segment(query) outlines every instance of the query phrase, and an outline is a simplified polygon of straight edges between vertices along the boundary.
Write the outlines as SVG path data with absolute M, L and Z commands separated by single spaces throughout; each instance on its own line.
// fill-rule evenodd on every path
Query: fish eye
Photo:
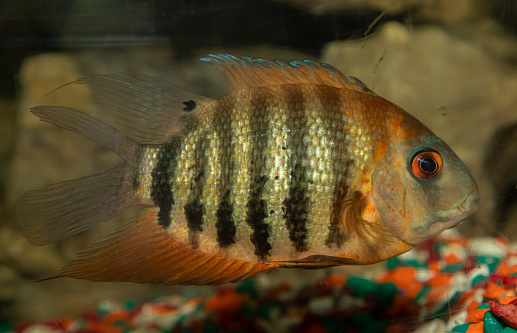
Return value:
M 442 165 L 442 158 L 438 152 L 431 150 L 425 150 L 423 151 L 419 151 L 415 153 L 411 161 L 411 169 L 414 175 L 419 178 L 426 180 L 431 179 L 435 177 L 440 173 Z

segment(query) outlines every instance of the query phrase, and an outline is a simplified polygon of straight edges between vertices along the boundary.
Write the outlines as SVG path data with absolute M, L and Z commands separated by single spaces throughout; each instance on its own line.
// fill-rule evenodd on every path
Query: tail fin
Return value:
M 140 145 L 115 129 L 98 119 L 89 115 L 71 108 L 41 106 L 30 110 L 43 121 L 48 122 L 77 133 L 95 142 L 107 147 L 122 157 L 126 161 L 123 165 L 106 172 L 78 179 L 50 185 L 41 190 L 27 192 L 22 198 L 17 207 L 17 215 L 22 227 L 22 233 L 32 245 L 42 245 L 63 239 L 91 228 L 114 217 L 133 205 L 137 203 L 137 199 L 132 193 L 132 175 Z
M 177 133 L 183 126 L 182 120 L 188 119 L 197 110 L 198 106 L 211 101 L 211 99 L 184 91 L 162 80 L 144 75 L 109 74 L 96 76 L 88 79 L 79 79 L 74 83 L 90 85 L 107 114 L 115 118 L 122 133 L 98 119 L 82 112 L 67 107 L 43 106 L 30 109 L 40 119 L 77 133 L 112 150 L 124 159 L 124 165 L 100 174 L 48 186 L 42 190 L 29 192 L 23 196 L 17 208 L 17 214 L 22 226 L 22 233 L 33 245 L 41 245 L 56 241 L 86 230 L 112 218 L 138 202 L 132 194 L 132 173 L 136 164 L 139 143 L 148 144 L 161 144 L 167 141 L 173 133 Z

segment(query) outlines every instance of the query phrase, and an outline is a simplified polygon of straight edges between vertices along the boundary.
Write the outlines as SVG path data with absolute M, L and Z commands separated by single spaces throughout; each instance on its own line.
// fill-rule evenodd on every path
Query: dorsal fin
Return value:
M 179 130 L 181 117 L 191 111 L 197 106 L 209 102 L 210 98 L 187 92 L 161 79 L 141 74 L 109 74 L 79 79 L 73 82 L 79 84 L 89 84 L 102 105 L 107 109 L 109 115 L 114 117 L 121 131 L 139 143 L 148 144 L 158 144 L 166 142 L 172 134 Z
M 325 63 L 320 63 L 309 60 L 299 61 L 295 60 L 285 63 L 278 60 L 270 61 L 259 58 L 255 58 L 245 57 L 239 58 L 229 54 L 210 54 L 209 57 L 200 59 L 203 61 L 216 66 L 225 74 L 230 86 L 230 92 L 245 88 L 275 85 L 292 84 L 312 84 L 329 86 L 339 88 L 344 88 L 374 94 L 371 90 L 366 87 L 362 82 L 354 78 L 350 80 L 334 67 Z

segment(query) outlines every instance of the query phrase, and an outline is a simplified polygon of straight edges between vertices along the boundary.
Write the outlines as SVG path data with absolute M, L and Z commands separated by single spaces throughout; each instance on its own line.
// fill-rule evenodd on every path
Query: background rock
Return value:
M 436 21 L 447 24 L 456 23 L 480 17 L 482 10 L 487 7 L 483 2 L 474 0 L 459 0 L 455 1 L 441 0 L 434 1 L 422 0 L 396 0 L 392 1 L 374 0 L 306 0 L 281 0 L 294 6 L 308 10 L 316 14 L 332 13 L 342 11 L 347 11 L 370 10 L 385 14 L 406 16 L 407 19 L 417 22 L 424 21 Z

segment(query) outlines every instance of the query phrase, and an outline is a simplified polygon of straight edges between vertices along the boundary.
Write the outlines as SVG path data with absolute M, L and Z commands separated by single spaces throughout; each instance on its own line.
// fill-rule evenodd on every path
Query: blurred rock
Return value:
M 462 39 L 438 27 L 421 27 L 410 31 L 404 26 L 398 23 L 390 23 L 383 26 L 377 34 L 363 42 L 352 43 L 342 42 L 329 43 L 323 53 L 322 60 L 335 66 L 348 75 L 356 76 L 377 93 L 407 110 L 420 120 L 451 146 L 467 165 L 480 186 L 482 197 L 482 206 L 475 223 L 478 234 L 489 231 L 494 231 L 495 225 L 492 221 L 494 202 L 491 195 L 492 188 L 489 181 L 483 172 L 483 154 L 488 148 L 491 136 L 499 127 L 517 120 L 517 114 L 514 109 L 517 102 L 517 96 L 513 93 L 517 88 L 517 78 L 515 68 L 506 65 L 494 56 L 497 51 L 491 50 L 490 54 L 475 40 Z M 473 223 L 469 222 L 463 231 L 474 232 Z
M 10 161 L 15 151 L 15 141 L 17 133 L 17 126 L 16 115 L 17 105 L 16 101 L 6 98 L 0 97 L 0 221 L 9 221 L 12 217 L 12 211 L 7 204 L 7 181 L 10 176 L 10 166 L 8 161 Z
M 35 247 L 29 244 L 24 240 L 22 239 L 18 241 L 23 244 L 16 245 L 11 243 L 10 250 L 11 259 L 16 262 L 15 266 L 18 272 L 23 275 L 34 279 L 41 279 L 50 277 L 55 275 L 58 271 L 65 263 L 56 252 L 53 246 Z
M 17 292 L 17 282 L 19 277 L 15 270 L 9 266 L 0 264 L 0 303 L 10 302 L 14 300 Z
M 381 12 L 385 14 L 405 16 L 410 22 L 414 23 L 420 21 L 435 21 L 443 23 L 455 23 L 475 18 L 481 17 L 483 7 L 481 2 L 474 0 L 398 0 L 389 1 L 381 0 L 283 0 L 279 0 L 297 7 L 305 9 L 317 15 L 346 11 L 351 12 L 357 12 L 361 10 L 371 10 Z
M 91 107 L 89 88 L 84 85 L 75 87 L 74 91 L 70 94 L 70 89 L 62 88 L 54 92 L 51 91 L 82 76 L 75 58 L 62 54 L 44 54 L 30 58 L 30 61 L 25 61 L 20 71 L 20 81 L 22 88 L 19 105 L 18 119 L 20 126 L 16 146 L 16 151 L 11 166 L 11 172 L 8 181 L 8 204 L 13 205 L 27 190 L 45 186 L 50 183 L 70 179 L 77 175 L 84 176 L 94 167 L 94 162 L 89 157 L 90 153 L 96 155 L 95 160 L 100 157 L 98 151 L 103 149 L 76 135 L 72 135 L 65 131 L 52 125 L 40 122 L 38 118 L 29 112 L 30 107 L 41 105 L 65 105 L 82 109 Z
M 484 4 L 487 10 L 486 14 L 490 15 L 495 19 L 502 23 L 502 25 L 506 27 L 514 33 L 517 32 L 517 1 L 499 0 L 493 0 L 491 1 L 482 1 Z
M 10 228 L 4 226 L 0 230 L 0 263 L 8 264 L 18 272 L 18 274 L 35 279 L 39 279 L 48 277 L 55 275 L 64 262 L 55 250 L 53 246 L 36 247 L 29 244 L 19 233 L 14 231 Z
M 490 179 L 493 186 L 495 205 L 495 221 L 499 232 L 503 235 L 513 235 L 509 238 L 517 234 L 517 174 L 516 170 L 517 162 L 517 122 L 499 129 L 493 137 L 488 148 L 485 159 L 486 175 Z

